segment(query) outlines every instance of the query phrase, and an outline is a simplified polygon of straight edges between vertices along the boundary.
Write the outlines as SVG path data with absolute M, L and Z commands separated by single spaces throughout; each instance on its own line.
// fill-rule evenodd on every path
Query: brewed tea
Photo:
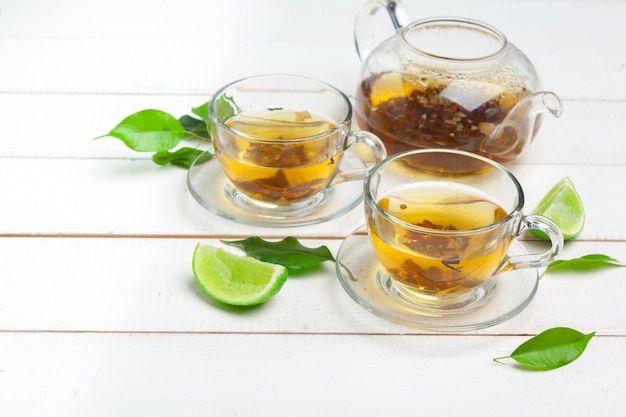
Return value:
M 276 204 L 288 204 L 314 195 L 324 189 L 332 178 L 342 155 L 341 147 L 336 146 L 338 140 L 332 132 L 335 125 L 323 116 L 307 111 L 279 108 L 267 108 L 259 110 L 249 111 L 238 114 L 227 120 L 225 124 L 232 129 L 215 146 L 216 155 L 227 176 L 237 189 L 252 198 Z
M 469 77 L 458 80 L 442 78 L 436 74 L 427 72 L 410 74 L 392 71 L 372 75 L 363 81 L 357 90 L 355 100 L 356 120 L 362 128 L 366 128 L 381 138 L 390 154 L 418 148 L 440 148 L 457 149 L 485 155 L 499 154 L 499 148 L 506 150 L 519 143 L 515 130 L 508 130 L 496 141 L 489 141 L 489 149 L 483 149 L 484 140 L 520 100 L 530 93 L 526 89 L 503 76 L 501 80 L 473 80 Z
M 507 211 L 486 197 L 459 187 L 444 188 L 429 186 L 402 190 L 387 195 L 378 201 L 379 207 L 392 216 L 407 224 L 386 223 L 370 220 L 370 234 L 373 246 L 381 264 L 392 278 L 415 290 L 427 294 L 450 294 L 464 292 L 481 284 L 496 272 L 505 257 L 511 238 L 501 235 L 500 229 L 480 229 L 497 222 L 507 216 Z

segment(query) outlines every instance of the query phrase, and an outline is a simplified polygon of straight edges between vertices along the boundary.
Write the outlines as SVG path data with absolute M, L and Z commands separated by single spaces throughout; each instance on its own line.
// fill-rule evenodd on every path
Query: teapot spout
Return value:
M 502 122 L 496 126 L 492 132 L 486 137 L 481 147 L 481 151 L 492 156 L 500 162 L 507 162 L 517 158 L 532 141 L 536 135 L 541 125 L 544 113 L 549 113 L 557 118 L 562 115 L 563 107 L 562 101 L 557 94 L 547 91 L 542 91 L 527 96 L 517 103 Z
M 563 109 L 563 104 L 561 99 L 556 93 L 548 91 L 542 91 L 528 96 L 521 101 L 518 105 L 523 102 L 530 102 L 530 106 L 535 108 L 535 115 L 546 112 L 551 113 L 554 117 L 558 118 L 562 115 Z

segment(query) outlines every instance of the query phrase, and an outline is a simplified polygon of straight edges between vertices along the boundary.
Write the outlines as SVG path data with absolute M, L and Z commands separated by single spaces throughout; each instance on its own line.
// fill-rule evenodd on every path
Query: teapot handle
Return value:
M 371 0 L 362 7 L 356 17 L 354 29 L 354 35 L 356 50 L 360 60 L 364 61 L 378 44 L 374 38 L 374 17 L 378 11 L 384 8 L 387 12 L 396 31 L 399 31 L 402 27 L 410 22 L 410 18 L 404 6 L 400 1 L 394 0 Z

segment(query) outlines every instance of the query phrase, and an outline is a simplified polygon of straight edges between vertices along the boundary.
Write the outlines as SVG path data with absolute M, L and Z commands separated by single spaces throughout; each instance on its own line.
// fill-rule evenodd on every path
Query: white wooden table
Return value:
M 353 46 L 352 25 L 362 0 L 268 1 L 166 1 L 0 0 L 0 395 L 1 416 L 365 416 L 398 415 L 614 416 L 626 414 L 626 268 L 607 269 L 591 274 L 546 275 L 531 306 L 510 321 L 484 330 L 457 334 L 431 334 L 378 319 L 355 304 L 341 288 L 331 263 L 309 275 L 290 278 L 279 294 L 261 307 L 246 309 L 224 307 L 205 296 L 194 281 L 190 261 L 196 242 L 218 245 L 221 238 L 257 236 L 276 238 L 292 235 L 311 245 L 326 245 L 335 253 L 345 237 L 363 222 L 362 207 L 326 224 L 291 229 L 256 228 L 219 219 L 198 205 L 187 190 L 185 169 L 155 166 L 148 155 L 135 153 L 115 139 L 92 140 L 135 111 L 153 107 L 179 116 L 207 100 L 215 89 L 239 77 L 270 72 L 296 73 L 322 79 L 351 94 L 355 88 L 360 65 Z M 566 105 L 561 119 L 547 119 L 536 141 L 522 158 L 510 166 L 525 189 L 529 211 L 562 176 L 572 178 L 586 206 L 587 223 L 580 237 L 566 244 L 562 259 L 600 252 L 626 261 L 626 227 L 623 220 L 626 158 L 626 1 L 452 1 L 422 2 L 406 0 L 414 19 L 437 15 L 458 15 L 484 20 L 503 30 L 536 64 L 546 89 L 559 93 Z M 533 335 L 556 325 L 597 333 L 580 359 L 567 366 L 550 372 L 531 372 L 491 362 L 493 357 L 505 355 Z

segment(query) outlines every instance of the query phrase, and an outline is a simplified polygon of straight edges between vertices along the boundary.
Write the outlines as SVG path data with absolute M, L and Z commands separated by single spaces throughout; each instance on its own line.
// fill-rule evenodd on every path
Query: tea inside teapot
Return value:
M 426 71 L 407 72 L 391 71 L 372 75 L 363 81 L 358 89 L 355 97 L 357 121 L 363 124 L 384 141 L 390 154 L 417 148 L 431 148 L 435 147 L 452 148 L 481 153 L 482 144 L 485 139 L 522 98 L 529 95 L 530 91 L 514 82 L 504 83 L 494 83 L 483 80 L 449 80 L 436 74 L 430 74 Z M 506 143 L 515 138 L 502 138 L 502 147 L 507 147 Z

